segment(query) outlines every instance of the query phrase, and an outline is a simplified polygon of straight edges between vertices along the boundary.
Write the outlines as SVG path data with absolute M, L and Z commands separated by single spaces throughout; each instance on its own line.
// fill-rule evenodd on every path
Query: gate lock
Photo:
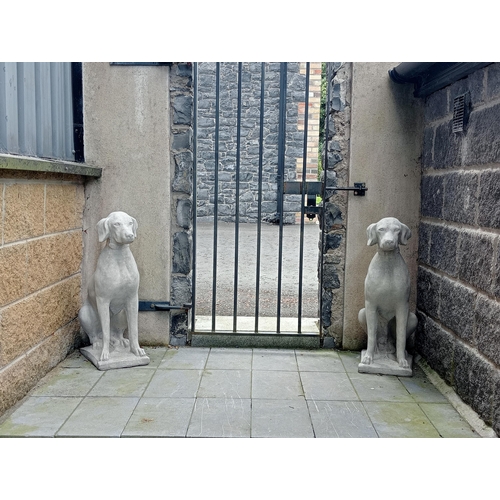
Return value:
M 323 183 L 318 181 L 316 182 L 288 181 L 284 183 L 284 194 L 306 194 L 306 201 L 305 214 L 311 221 L 315 216 L 315 215 L 320 213 L 320 207 L 316 206 L 316 196 L 318 195 L 323 196 Z M 325 197 L 328 199 L 337 191 L 353 191 L 355 196 L 364 196 L 367 189 L 365 183 L 354 183 L 354 187 L 333 187 L 326 190 L 329 195 Z

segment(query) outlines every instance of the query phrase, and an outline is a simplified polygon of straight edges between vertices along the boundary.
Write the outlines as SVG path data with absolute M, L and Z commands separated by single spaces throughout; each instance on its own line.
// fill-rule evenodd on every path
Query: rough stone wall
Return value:
M 171 304 L 180 306 L 192 302 L 191 272 L 192 268 L 192 210 L 193 164 L 193 106 L 192 65 L 188 63 L 174 63 L 171 69 L 170 91 L 171 111 L 171 144 L 172 184 L 172 215 L 172 242 L 172 261 Z M 170 345 L 186 345 L 188 338 L 188 313 L 184 311 L 171 311 Z
M 260 125 L 261 63 L 242 63 L 242 91 L 239 213 L 241 222 L 256 222 L 258 213 L 259 137 Z M 220 220 L 234 221 L 236 202 L 236 176 L 235 171 L 237 145 L 237 83 L 238 63 L 220 63 L 220 104 L 218 216 Z M 197 217 L 213 218 L 215 189 L 215 113 L 216 63 L 199 63 L 198 91 L 197 192 Z M 277 186 L 278 130 L 280 83 L 280 63 L 266 63 L 264 99 L 265 103 L 264 118 L 263 179 L 262 218 L 271 217 L 277 212 Z M 284 181 L 294 181 L 297 176 L 297 159 L 303 156 L 304 131 L 299 128 L 299 104 L 305 100 L 305 73 L 301 72 L 300 63 L 288 63 L 287 79 L 286 144 Z M 293 195 L 284 195 L 284 222 L 292 224 L 295 220 L 295 212 L 300 212 L 300 197 Z
M 0 414 L 19 400 L 51 369 L 81 342 L 77 316 L 80 304 L 82 245 L 82 217 L 84 198 L 84 189 L 79 177 L 54 174 L 24 173 L 13 171 L 2 171 L 0 178 Z
M 324 260 L 322 293 L 323 297 L 323 308 L 321 312 L 325 347 L 342 347 L 344 294 L 345 246 L 347 203 L 347 193 L 330 189 L 336 186 L 348 186 L 348 167 L 350 131 L 350 88 L 352 69 L 351 63 L 329 62 L 330 70 L 326 72 L 331 75 L 330 86 L 330 100 L 327 104 L 329 112 L 328 139 L 326 154 L 326 175 L 327 200 L 324 204 L 324 219 L 323 256 Z M 322 171 L 323 180 L 325 171 Z
M 420 242 L 419 247 L 418 298 L 419 325 L 417 339 L 417 348 L 430 364 L 480 416 L 500 434 L 500 142 L 500 63 L 489 66 L 429 96 L 425 104 L 425 124 L 422 165 Z M 453 100 L 466 92 L 470 92 L 471 112 L 465 132 L 452 133 Z

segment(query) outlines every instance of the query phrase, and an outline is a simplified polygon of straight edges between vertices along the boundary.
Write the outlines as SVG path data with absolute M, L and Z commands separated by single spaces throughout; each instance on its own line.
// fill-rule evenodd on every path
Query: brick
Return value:
M 48 184 L 46 187 L 46 217 L 45 230 L 46 234 L 61 231 L 73 229 L 82 226 L 83 200 L 79 199 L 77 185 L 63 184 L 56 185 Z
M 81 230 L 72 232 L 53 235 L 30 241 L 27 245 L 27 263 L 28 285 L 27 289 L 28 293 L 34 292 L 74 274 L 80 270 L 83 254 Z
M 0 366 L 4 366 L 37 344 L 76 317 L 81 306 L 80 295 L 81 277 L 79 275 L 59 283 L 38 293 L 33 294 L 25 299 L 3 308 L 0 321 Z
M 0 306 L 4 305 L 19 299 L 26 295 L 27 285 L 27 268 L 26 259 L 27 247 L 25 243 L 9 246 L 0 248 Z
M 423 143 L 422 158 L 422 168 L 425 170 L 433 167 L 433 155 L 434 139 L 434 135 L 435 131 L 433 127 L 426 127 L 424 131 Z
M 439 302 L 440 296 L 441 278 L 437 275 L 429 271 L 422 267 L 419 267 L 417 277 L 417 307 L 428 315 L 438 319 L 439 315 Z
M 431 233 L 434 226 L 421 222 L 419 228 L 418 259 L 420 263 L 429 265 L 430 261 L 429 257 L 430 251 Z
M 466 135 L 467 145 L 464 163 L 466 165 L 480 165 L 500 162 L 500 141 L 497 140 L 500 135 L 500 103 L 488 108 L 472 111 L 470 117 Z
M 482 172 L 480 176 L 480 186 L 478 220 L 478 225 L 485 227 L 489 227 L 500 228 L 500 169 L 495 170 L 490 170 Z
M 476 217 L 477 199 L 477 191 L 479 180 L 478 174 L 473 172 L 466 172 L 462 173 L 455 173 L 444 176 L 443 219 L 473 225 Z
M 442 278 L 441 283 L 439 317 L 443 325 L 453 331 L 460 337 L 471 344 L 474 344 L 474 332 L 475 308 L 477 292 L 459 283 L 447 278 Z
M 460 279 L 488 292 L 492 290 L 492 283 L 494 236 L 478 232 L 466 231 L 462 231 L 459 238 L 458 257 L 458 275 Z
M 421 215 L 425 217 L 442 218 L 443 198 L 444 193 L 443 184 L 443 176 L 423 176 L 421 183 Z
M 500 63 L 495 63 L 485 68 L 487 71 L 487 82 L 486 95 L 487 99 L 492 99 L 500 96 Z
M 45 186 L 42 184 L 13 184 L 5 186 L 5 196 L 4 203 L 5 207 L 4 220 L 4 243 L 12 242 L 23 239 L 42 235 L 44 231 L 44 196 Z
M 454 354 L 455 340 L 453 336 L 444 330 L 434 321 L 419 311 L 418 316 L 418 322 L 416 340 L 416 349 L 426 360 L 429 364 L 446 382 L 451 383 L 453 375 Z
M 457 342 L 455 349 L 455 355 L 453 384 L 457 393 L 465 403 L 472 407 L 489 426 L 492 422 L 493 412 L 494 380 L 499 378 L 495 376 L 497 371 L 492 364 L 480 357 L 476 350 L 461 342 Z
M 478 298 L 475 317 L 476 321 L 475 334 L 475 338 L 478 350 L 487 357 L 498 365 L 500 365 L 500 330 L 498 326 L 500 323 L 500 304 L 484 296 L 480 295 Z
M 433 121 L 444 117 L 448 112 L 448 102 L 447 89 L 443 89 L 428 96 L 425 101 L 424 116 L 426 122 Z
M 452 133 L 452 119 L 436 127 L 434 142 L 434 156 L 433 165 L 435 169 L 441 169 L 459 166 L 462 164 L 462 143 L 464 139 L 463 134 Z
M 459 231 L 454 228 L 445 226 L 432 226 L 431 241 L 429 251 L 429 262 L 431 266 L 445 272 L 451 276 L 456 277 L 458 272 L 457 249 Z

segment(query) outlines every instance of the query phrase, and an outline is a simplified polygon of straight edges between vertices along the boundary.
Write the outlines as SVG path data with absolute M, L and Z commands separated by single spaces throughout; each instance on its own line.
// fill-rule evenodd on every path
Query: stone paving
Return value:
M 73 353 L 44 377 L 28 396 L 0 419 L 0 437 L 186 437 L 363 438 L 444 437 L 449 438 L 480 437 L 430 381 L 417 365 L 412 378 L 358 374 L 359 353 L 328 350 L 285 350 L 226 348 L 145 348 L 152 361 L 148 366 L 100 372 L 78 352 Z

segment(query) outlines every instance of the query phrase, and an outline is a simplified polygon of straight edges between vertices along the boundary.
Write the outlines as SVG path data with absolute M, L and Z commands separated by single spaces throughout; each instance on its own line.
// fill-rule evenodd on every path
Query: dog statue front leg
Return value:
M 406 307 L 402 307 L 397 310 L 396 315 L 396 351 L 397 359 L 398 363 L 401 368 L 409 368 L 408 362 L 406 358 L 406 348 L 407 330 L 408 320 L 409 314 L 408 307 L 406 304 Z
M 110 332 L 110 308 L 109 310 L 110 302 L 98 297 L 97 296 L 96 300 L 99 318 L 101 323 L 102 333 L 102 348 L 101 353 L 99 359 L 101 361 L 105 361 L 109 359 Z
M 373 307 L 366 303 L 365 312 L 366 323 L 367 339 L 367 349 L 360 363 L 367 364 L 371 364 L 373 361 L 376 346 L 377 324 L 378 321 L 376 308 Z
M 130 350 L 134 355 L 139 356 L 143 356 L 146 354 L 144 349 L 140 348 L 138 340 L 138 297 L 135 297 L 127 303 L 126 310 L 129 337 L 130 345 Z

